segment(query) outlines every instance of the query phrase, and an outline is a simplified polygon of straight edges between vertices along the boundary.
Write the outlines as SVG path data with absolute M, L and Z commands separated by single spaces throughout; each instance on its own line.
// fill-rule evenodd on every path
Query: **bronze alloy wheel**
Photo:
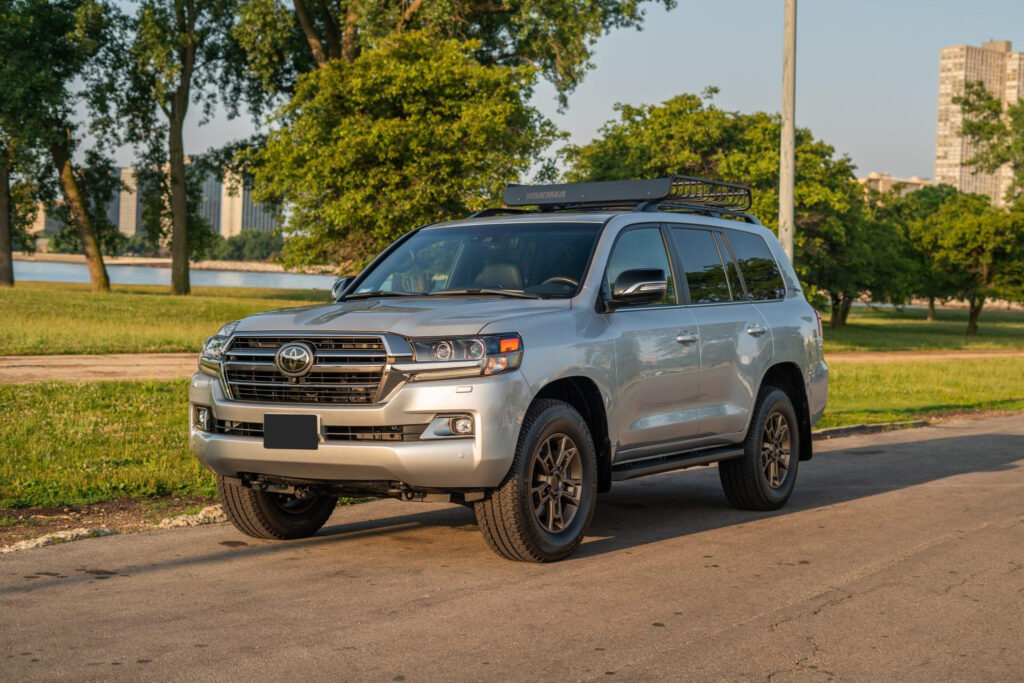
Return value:
M 761 462 L 765 480 L 772 489 L 779 489 L 785 481 L 790 466 L 791 448 L 791 433 L 789 423 L 785 415 L 779 411 L 772 411 L 765 420 L 762 433 L 761 454 Z
M 580 508 L 583 482 L 583 465 L 580 453 L 574 441 L 566 434 L 556 433 L 547 438 L 534 453 L 531 469 L 531 503 L 537 520 L 544 529 L 551 533 L 559 533 L 571 524 Z

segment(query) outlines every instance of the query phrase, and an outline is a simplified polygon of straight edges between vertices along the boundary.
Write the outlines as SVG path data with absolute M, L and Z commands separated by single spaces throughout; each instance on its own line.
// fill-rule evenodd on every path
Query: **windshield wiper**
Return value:
M 374 291 L 353 293 L 345 296 L 343 300 L 362 298 L 387 297 L 398 297 L 419 296 L 423 296 L 423 293 L 396 291 L 387 291 L 378 290 Z
M 429 292 L 428 295 L 433 296 L 481 295 L 502 296 L 516 298 L 541 299 L 540 295 L 525 292 L 521 290 L 500 289 L 478 288 L 470 289 L 452 289 Z

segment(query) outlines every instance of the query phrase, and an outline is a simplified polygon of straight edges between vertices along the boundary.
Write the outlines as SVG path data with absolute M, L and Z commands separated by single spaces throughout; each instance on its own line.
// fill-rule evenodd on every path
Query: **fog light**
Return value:
M 460 417 L 454 417 L 449 422 L 450 429 L 453 434 L 464 435 L 469 435 L 473 433 L 473 420 L 469 417 L 464 416 Z
M 196 406 L 194 413 L 194 424 L 197 428 L 207 432 L 211 431 L 211 423 L 212 425 L 210 409 L 205 406 Z

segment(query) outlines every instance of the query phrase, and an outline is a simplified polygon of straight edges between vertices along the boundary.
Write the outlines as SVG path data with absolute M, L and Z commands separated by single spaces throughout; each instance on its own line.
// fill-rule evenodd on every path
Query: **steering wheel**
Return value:
M 566 276 L 555 276 L 547 279 L 541 283 L 542 285 L 551 284 L 565 284 L 574 287 L 578 287 L 578 281 Z

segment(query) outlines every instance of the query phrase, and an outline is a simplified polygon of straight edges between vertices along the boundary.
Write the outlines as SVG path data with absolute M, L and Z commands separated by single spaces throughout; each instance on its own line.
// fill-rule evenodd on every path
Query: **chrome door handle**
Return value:
M 747 333 L 753 336 L 760 336 L 766 333 L 767 329 L 755 323 L 747 327 Z
M 698 336 L 693 334 L 686 333 L 680 334 L 675 338 L 677 342 L 684 345 L 689 344 L 696 343 L 698 340 Z

